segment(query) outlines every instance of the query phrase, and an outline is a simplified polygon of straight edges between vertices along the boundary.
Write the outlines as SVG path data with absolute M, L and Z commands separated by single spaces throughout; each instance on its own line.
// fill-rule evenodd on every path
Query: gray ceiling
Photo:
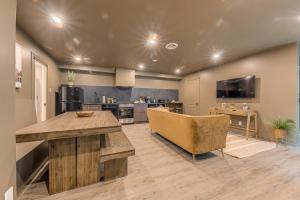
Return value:
M 211 54 L 215 51 L 223 50 L 224 54 L 221 62 L 227 62 L 262 50 L 296 41 L 300 38 L 300 21 L 296 19 L 300 14 L 300 5 L 299 0 L 18 0 L 17 19 L 17 25 L 29 35 L 60 64 L 72 64 L 74 55 L 80 55 L 87 59 L 81 64 L 105 67 L 121 67 L 137 69 L 138 63 L 144 63 L 147 71 L 174 74 L 175 68 L 182 66 L 182 74 L 186 74 L 215 65 L 211 58 Z M 149 47 L 145 44 L 150 32 L 158 33 L 159 43 L 154 47 Z M 61 28 L 55 27 L 49 17 L 53 13 L 62 17 L 65 25 Z M 168 50 L 163 46 L 170 42 L 176 42 L 180 46 L 175 50 Z M 154 64 L 153 59 L 157 59 L 159 61 Z

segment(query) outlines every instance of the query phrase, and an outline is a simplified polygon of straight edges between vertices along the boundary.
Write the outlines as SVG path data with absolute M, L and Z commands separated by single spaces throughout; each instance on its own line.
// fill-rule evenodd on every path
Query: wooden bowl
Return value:
M 78 118 L 79 117 L 90 117 L 95 113 L 92 111 L 82 111 L 80 112 L 76 112 Z

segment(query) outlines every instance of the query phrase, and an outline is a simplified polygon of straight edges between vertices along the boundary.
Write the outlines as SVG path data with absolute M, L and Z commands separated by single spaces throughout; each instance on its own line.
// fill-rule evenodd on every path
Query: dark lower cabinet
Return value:
M 134 122 L 140 123 L 143 122 L 147 122 L 148 120 L 147 116 L 147 112 L 148 104 L 146 103 L 135 103 L 134 106 Z

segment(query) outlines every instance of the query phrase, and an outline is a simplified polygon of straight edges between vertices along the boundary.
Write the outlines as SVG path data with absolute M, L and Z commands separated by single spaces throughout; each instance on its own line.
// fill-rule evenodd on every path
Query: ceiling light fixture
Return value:
M 77 62 L 81 62 L 82 60 L 83 59 L 79 56 L 74 56 L 74 60 Z
M 151 60 L 154 62 L 155 62 L 159 61 L 156 59 Z
M 175 69 L 175 73 L 178 74 L 182 73 L 181 72 L 181 70 L 182 69 L 179 68 Z
M 139 69 L 144 69 L 145 68 L 144 64 L 139 64 L 138 68 L 139 66 Z
M 59 27 L 62 27 L 63 25 L 63 20 L 59 17 L 55 15 L 51 15 L 51 21 Z
M 155 45 L 157 43 L 158 35 L 155 33 L 151 33 L 149 36 L 148 41 L 147 39 L 147 44 L 151 46 Z
M 73 41 L 76 45 L 80 45 L 80 42 L 78 38 L 75 37 L 72 39 Z
M 169 43 L 165 45 L 165 48 L 169 50 L 173 50 L 177 48 L 178 48 L 178 44 L 176 43 Z
M 219 18 L 216 23 L 216 25 L 215 23 L 216 27 L 218 27 L 222 26 L 223 22 L 224 24 L 224 19 L 223 18 Z
M 219 60 L 221 57 L 223 53 L 222 51 L 218 52 L 217 52 L 212 55 L 212 59 L 215 61 Z

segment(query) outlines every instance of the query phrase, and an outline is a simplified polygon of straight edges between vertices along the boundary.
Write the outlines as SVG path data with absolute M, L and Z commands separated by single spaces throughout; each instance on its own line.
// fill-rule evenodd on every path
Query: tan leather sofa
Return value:
M 229 116 L 223 115 L 195 116 L 186 115 L 169 112 L 169 111 L 164 109 L 158 108 L 147 108 L 147 113 L 149 121 L 149 126 L 152 131 L 156 132 L 165 138 L 169 140 L 192 154 L 194 160 L 196 154 L 206 153 L 207 152 L 220 149 L 223 155 L 223 149 L 226 145 L 226 138 L 230 125 L 230 121 Z

